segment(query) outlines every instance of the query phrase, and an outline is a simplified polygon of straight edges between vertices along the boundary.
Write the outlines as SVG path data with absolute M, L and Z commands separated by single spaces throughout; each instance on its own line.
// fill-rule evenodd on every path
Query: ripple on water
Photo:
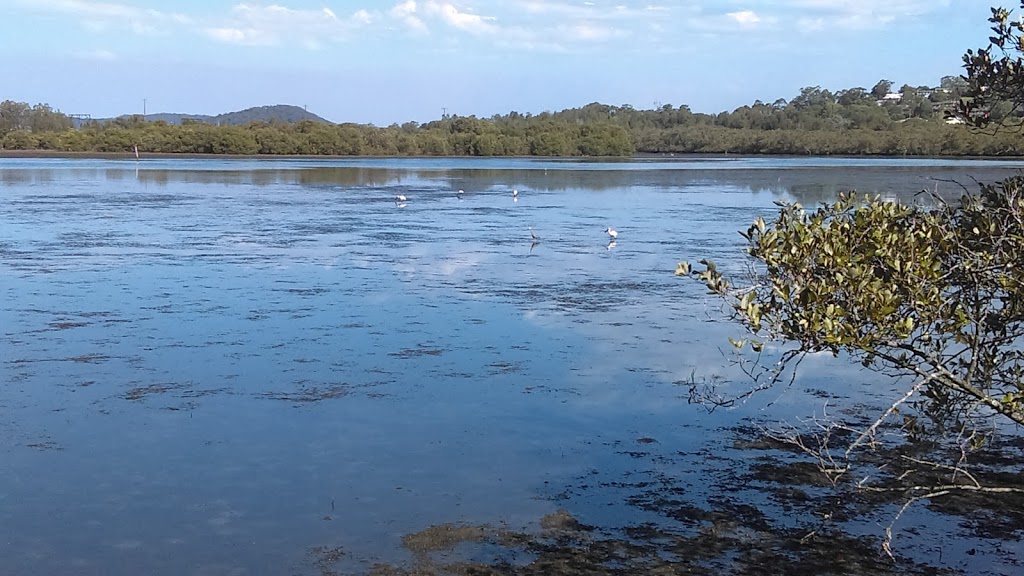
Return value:
M 42 161 L 0 158 L 0 445 L 6 468 L 0 479 L 0 525 L 19 527 L 0 540 L 0 554 L 11 573 L 324 574 L 366 570 L 379 561 L 400 572 L 429 562 L 498 562 L 509 574 L 539 566 L 656 567 L 702 549 L 711 568 L 729 572 L 722 558 L 765 560 L 775 547 L 791 546 L 811 505 L 786 506 L 748 487 L 730 492 L 729 478 L 751 467 L 753 449 L 728 447 L 723 430 L 760 413 L 757 404 L 708 415 L 688 407 L 680 383 L 699 372 L 729 387 L 743 384 L 720 345 L 734 334 L 700 287 L 672 276 L 677 261 L 712 257 L 727 270 L 743 271 L 738 230 L 785 198 L 811 205 L 851 186 L 911 198 L 928 175 L 1004 175 L 1018 166 L 799 159 L 746 159 L 589 163 L 516 160 L 196 161 L 162 160 L 139 164 L 96 160 Z M 780 417 L 811 414 L 823 402 L 872 403 L 867 376 L 822 362 L 799 383 L 814 393 L 789 395 L 772 407 Z M 931 546 L 941 530 L 986 551 L 986 542 L 927 508 L 917 518 L 908 562 L 933 561 Z M 1019 544 L 1006 543 L 1009 552 L 988 563 L 964 550 L 954 560 L 969 573 L 997 573 L 1019 559 Z M 834 541 L 860 551 L 874 532 L 860 524 L 854 538 Z M 607 250 L 606 226 L 621 230 L 614 250 Z M 849 569 L 881 566 L 855 553 Z M 563 544 L 574 539 L 592 543 L 589 553 Z M 405 209 L 393 204 L 398 193 L 409 197 Z M 838 552 L 821 548 L 815 562 Z

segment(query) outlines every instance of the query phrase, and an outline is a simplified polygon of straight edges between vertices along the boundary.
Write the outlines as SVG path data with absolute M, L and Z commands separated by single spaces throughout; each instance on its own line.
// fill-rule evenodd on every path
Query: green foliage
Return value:
M 872 96 L 877 99 L 881 99 L 882 98 L 891 91 L 893 84 L 892 80 L 882 79 L 872 88 L 871 93 Z
M 581 154 L 587 156 L 630 156 L 633 152 L 633 146 L 629 134 L 625 128 L 607 123 L 595 123 L 581 126 L 578 148 Z
M 1024 22 L 1011 19 L 1011 11 L 1003 8 L 992 8 L 990 20 L 993 35 L 989 37 L 990 45 L 977 51 L 969 50 L 963 57 L 966 74 L 963 85 L 957 87 L 962 95 L 954 112 L 959 118 L 976 127 L 984 127 L 993 122 L 1001 122 L 1008 116 L 1015 116 L 1024 104 L 1024 63 L 1021 58 L 1024 53 Z
M 878 100 L 892 89 L 892 81 L 880 81 L 870 92 L 861 86 L 835 92 L 816 86 L 803 88 L 791 101 L 759 102 L 715 115 L 694 113 L 687 107 L 668 104 L 649 110 L 595 103 L 578 108 L 532 115 L 513 112 L 488 118 L 449 116 L 422 125 L 414 122 L 384 127 L 348 123 L 334 125 L 294 107 L 254 108 L 231 117 L 233 123 L 249 118 L 276 118 L 271 121 L 254 121 L 240 126 L 220 125 L 222 117 L 169 118 L 182 124 L 160 120 L 147 122 L 140 114 L 87 124 L 74 136 L 67 118 L 43 105 L 34 107 L 14 102 L 0 103 L 0 136 L 15 129 L 35 134 L 53 130 L 64 133 L 58 138 L 15 137 L 7 148 L 24 147 L 50 150 L 128 152 L 137 144 L 141 152 L 304 155 L 547 156 L 628 156 L 635 153 L 710 153 L 816 155 L 1024 155 L 1024 143 L 1013 130 L 986 134 L 946 123 L 943 112 L 954 106 L 953 96 L 970 92 L 967 80 L 946 76 L 938 88 L 902 86 L 902 100 Z M 988 117 L 1019 124 L 1015 109 L 1004 100 L 987 107 Z M 290 123 L 276 120 L 283 113 L 298 121 Z
M 950 406 L 983 405 L 1023 425 L 1024 421 L 1024 177 L 1016 177 L 965 196 L 958 204 L 929 209 L 844 193 L 837 202 L 808 211 L 798 204 L 782 204 L 778 217 L 770 224 L 759 218 L 745 233 L 749 254 L 759 267 L 756 281 L 739 289 L 710 262 L 703 260 L 704 270 L 693 273 L 685 263 L 676 270 L 680 274 L 695 274 L 710 290 L 728 301 L 741 322 L 751 331 L 755 348 L 771 340 L 795 342 L 801 352 L 844 352 L 865 364 L 927 380 L 930 397 Z
M 26 103 L 7 100 L 0 103 L 0 137 L 4 136 L 10 132 L 20 130 L 37 133 L 42 132 L 54 132 L 68 130 L 73 126 L 69 117 L 52 109 L 49 105 L 41 104 L 30 106 Z
M 296 123 L 304 121 L 311 121 L 328 124 L 327 120 L 307 111 L 302 107 L 286 105 L 252 107 L 239 111 L 221 114 L 214 116 L 165 113 L 150 114 L 146 116 L 146 120 L 171 124 L 182 124 L 187 122 L 217 125 L 234 125 L 239 126 L 257 123 Z
M 564 131 L 552 129 L 540 133 L 531 138 L 530 143 L 530 154 L 537 156 L 565 156 L 570 155 L 570 134 Z
M 30 150 L 38 147 L 38 139 L 30 132 L 23 130 L 16 130 L 7 133 L 2 142 L 5 149 L 12 150 Z

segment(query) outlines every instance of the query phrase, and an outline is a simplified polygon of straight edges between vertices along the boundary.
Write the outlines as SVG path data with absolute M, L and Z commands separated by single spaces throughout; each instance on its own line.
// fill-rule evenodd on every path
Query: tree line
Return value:
M 411 122 L 383 127 L 351 123 L 333 124 L 306 120 L 297 123 L 255 122 L 240 126 L 215 125 L 187 120 L 180 125 L 146 121 L 140 116 L 123 117 L 107 122 L 89 121 L 74 129 L 71 119 L 43 104 L 34 106 L 10 101 L 0 103 L 0 145 L 7 150 L 44 150 L 70 152 L 129 152 L 137 146 L 141 153 L 158 153 L 377 156 L 627 156 L 637 153 L 705 153 L 841 155 L 1023 155 L 1024 143 L 1015 130 L 978 131 L 947 122 L 946 114 L 960 99 L 965 81 L 959 77 L 944 77 L 938 87 L 904 85 L 898 92 L 892 92 L 893 82 L 883 79 L 870 90 L 858 87 L 833 92 L 818 86 L 804 88 L 790 101 L 758 102 L 719 114 L 694 113 L 686 106 L 666 105 L 647 110 L 596 103 L 557 112 L 522 114 L 516 112 L 484 118 L 450 115 L 423 124 Z M 1020 124 L 1014 109 L 997 104 L 985 110 L 989 120 L 1005 124 Z
M 5 140 L 5 136 L 14 132 L 27 132 L 36 134 L 54 132 L 62 132 L 72 129 L 73 125 L 71 118 L 45 104 L 39 104 L 32 106 L 26 103 L 7 100 L 0 103 L 0 144 Z

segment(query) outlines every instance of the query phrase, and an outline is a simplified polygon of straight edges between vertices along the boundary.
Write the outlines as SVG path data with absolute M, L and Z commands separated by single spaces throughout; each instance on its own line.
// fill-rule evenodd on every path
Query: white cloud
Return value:
M 798 15 L 796 21 L 799 28 L 805 31 L 819 31 L 831 29 L 860 29 L 881 28 L 900 21 L 911 20 L 946 9 L 951 5 L 951 0 L 859 0 L 855 1 L 839 0 L 758 0 L 758 4 L 765 5 L 765 9 L 776 9 L 787 10 Z M 980 4 L 984 0 L 977 0 Z
M 289 43 L 296 43 L 311 49 L 320 48 L 323 43 L 346 38 L 355 30 L 373 23 L 375 16 L 366 10 L 358 10 L 347 17 L 340 17 L 329 8 L 303 10 L 290 8 L 276 4 L 260 5 L 243 3 L 234 6 L 223 24 L 205 27 L 204 31 L 209 37 L 220 42 L 256 46 L 274 46 Z
M 513 4 L 519 9 L 529 14 L 576 19 L 612 19 L 645 17 L 656 11 L 668 11 L 667 7 L 650 5 L 642 6 L 630 6 L 620 3 L 598 5 L 592 2 L 588 2 L 581 4 L 576 3 L 556 2 L 548 0 L 518 0 Z
M 352 22 L 363 25 L 369 25 L 374 22 L 375 18 L 370 12 L 364 9 L 360 9 L 352 14 L 351 18 Z M 328 8 L 324 8 L 325 13 L 336 19 L 338 19 L 333 12 Z
M 324 0 L 321 8 L 295 8 L 296 0 L 245 0 L 226 10 L 221 3 L 210 3 L 200 11 L 184 14 L 144 8 L 132 0 L 6 0 L 25 10 L 64 14 L 97 35 L 129 30 L 139 34 L 169 33 L 202 35 L 216 42 L 252 46 L 301 46 L 314 49 L 367 34 L 409 35 L 410 39 L 439 49 L 460 50 L 481 43 L 509 50 L 588 52 L 605 49 L 658 50 L 683 50 L 714 39 L 756 32 L 762 41 L 789 39 L 788 33 L 818 34 L 838 30 L 864 30 L 882 28 L 950 9 L 952 0 L 734 0 L 671 2 L 660 0 L 507 0 L 388 0 L 380 3 L 370 0 L 352 0 L 346 3 Z M 341 5 L 350 6 L 342 14 Z M 986 0 L 968 0 L 981 4 Z
M 420 33 L 424 33 L 428 32 L 428 28 L 421 18 L 416 15 L 417 9 L 417 4 L 415 0 L 409 0 L 395 5 L 389 12 L 389 16 L 402 22 L 406 27 L 415 32 Z
M 624 31 L 613 27 L 595 24 L 587 22 L 583 22 L 567 26 L 561 29 L 564 33 L 564 37 L 570 40 L 586 42 L 603 42 L 627 35 Z
M 110 2 L 97 2 L 82 0 L 15 0 L 15 3 L 34 11 L 66 14 L 77 18 L 81 24 L 88 29 L 99 32 L 113 28 L 128 29 L 138 34 L 150 34 L 166 32 L 175 27 L 191 23 L 191 18 L 183 14 L 143 8 L 124 3 Z
M 251 43 L 256 36 L 258 36 L 258 32 L 254 30 L 244 30 L 236 28 L 222 27 L 224 28 L 209 28 L 205 31 L 212 38 L 219 41 L 229 43 Z
M 747 27 L 755 25 L 762 21 L 761 17 L 756 13 L 750 10 L 741 10 L 743 11 L 734 12 L 726 14 L 726 16 L 732 19 L 741 26 Z
M 461 10 L 453 4 L 428 0 L 424 5 L 424 12 L 437 17 L 450 26 L 457 29 L 474 35 L 493 34 L 499 32 L 500 28 L 493 23 L 495 17 L 486 17 L 466 11 Z
M 172 31 L 200 34 L 216 42 L 252 46 L 303 46 L 316 49 L 337 41 L 354 38 L 358 32 L 410 32 L 421 41 L 453 49 L 463 49 L 470 37 L 505 49 L 543 51 L 592 50 L 594 46 L 619 41 L 628 37 L 642 37 L 649 41 L 652 35 L 679 33 L 671 18 L 680 18 L 693 8 L 668 7 L 637 0 L 599 0 L 583 3 L 564 0 L 512 0 L 502 3 L 480 0 L 395 0 L 378 8 L 369 0 L 355 0 L 352 13 L 345 15 L 329 7 L 303 9 L 290 7 L 291 0 L 249 1 L 238 3 L 225 12 L 209 7 L 188 16 L 138 7 L 128 0 L 91 2 L 86 0 L 12 0 L 31 10 L 67 14 L 98 35 L 126 28 L 141 34 Z
M 478 14 L 472 7 L 440 0 L 400 0 L 389 8 L 382 9 L 357 7 L 350 15 L 340 15 L 333 8 L 303 9 L 290 7 L 282 3 L 245 2 L 236 4 L 226 13 L 210 13 L 188 16 L 138 7 L 127 1 L 119 2 L 76 0 L 12 0 L 20 6 L 33 11 L 64 14 L 76 18 L 81 25 L 94 33 L 104 33 L 127 28 L 141 35 L 169 31 L 173 28 L 199 33 L 217 42 L 254 46 L 300 45 L 309 48 L 320 48 L 325 44 L 353 37 L 356 31 L 382 22 L 385 26 L 397 21 L 405 28 L 421 35 L 428 34 L 430 21 L 454 31 L 472 36 L 497 38 L 515 27 L 503 28 L 494 16 Z M 373 6 L 368 0 L 364 0 L 367 6 Z

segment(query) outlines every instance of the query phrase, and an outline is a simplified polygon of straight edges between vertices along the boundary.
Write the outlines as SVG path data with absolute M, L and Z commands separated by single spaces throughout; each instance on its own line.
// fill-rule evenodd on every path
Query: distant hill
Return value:
M 234 125 L 247 124 L 253 122 L 269 122 L 273 120 L 289 123 L 295 123 L 305 120 L 310 120 L 323 123 L 329 123 L 327 120 L 300 107 L 289 105 L 275 105 L 250 108 L 240 111 L 223 114 L 213 117 L 215 123 Z
M 155 113 L 146 115 L 146 121 L 163 121 L 169 124 L 180 125 L 184 119 L 216 125 L 242 125 L 254 122 L 268 122 L 275 121 L 287 123 L 297 123 L 304 120 L 310 120 L 323 123 L 330 123 L 329 121 L 300 107 L 291 105 L 275 105 L 254 107 L 238 111 L 221 114 L 215 116 L 190 114 L 170 113 Z M 113 120 L 108 118 L 97 120 L 104 123 Z

